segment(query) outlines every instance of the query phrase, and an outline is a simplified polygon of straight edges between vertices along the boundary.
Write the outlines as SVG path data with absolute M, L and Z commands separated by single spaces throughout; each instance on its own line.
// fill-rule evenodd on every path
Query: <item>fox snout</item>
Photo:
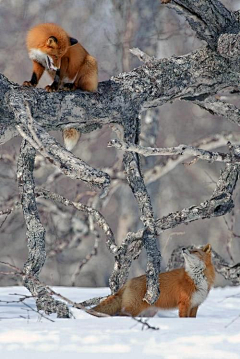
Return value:
M 190 254 L 189 250 L 187 248 L 183 247 L 182 249 L 182 253 L 185 254 Z
M 47 55 L 46 59 L 47 67 L 50 71 L 51 70 L 57 71 L 58 67 L 56 66 L 55 65 L 53 59 L 49 56 Z

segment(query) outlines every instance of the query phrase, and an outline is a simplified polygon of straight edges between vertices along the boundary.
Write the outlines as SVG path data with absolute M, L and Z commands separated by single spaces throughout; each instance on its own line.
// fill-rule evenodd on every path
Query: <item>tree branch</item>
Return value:
M 149 184 L 159 179 L 174 169 L 178 164 L 181 164 L 185 161 L 189 159 L 189 155 L 175 155 L 177 156 L 167 158 L 161 161 L 161 163 L 157 164 L 152 168 L 146 171 L 144 175 L 145 180 L 147 184 Z M 230 133 L 224 132 L 219 134 L 215 134 L 201 139 L 193 143 L 191 146 L 196 147 L 201 147 L 205 150 L 209 151 L 219 147 L 225 146 L 227 142 L 231 142 L 233 144 L 238 144 L 240 140 L 240 134 L 236 132 Z
M 162 0 L 162 3 L 167 4 L 171 8 L 176 10 L 176 12 L 186 17 L 186 19 L 191 27 L 196 33 L 201 40 L 205 40 L 212 49 L 216 49 L 217 45 L 217 40 L 219 36 L 222 32 L 226 32 L 230 28 L 238 29 L 239 32 L 239 26 L 233 13 L 226 9 L 220 1 L 216 0 L 199 0 L 195 1 L 189 0 Z
M 28 258 L 24 266 L 24 277 L 23 275 L 24 284 L 33 296 L 37 297 L 37 302 L 36 302 L 38 310 L 42 310 L 46 313 L 57 313 L 58 317 L 68 317 L 70 316 L 68 308 L 64 303 L 54 300 L 45 289 L 38 280 L 38 276 L 44 264 L 46 256 L 45 247 L 45 231 L 40 221 L 35 200 L 33 171 L 34 167 L 35 151 L 24 139 L 22 142 L 18 164 L 17 175 L 22 206 L 27 229 L 28 246 L 29 252 Z M 34 280 L 35 277 L 37 281 Z
M 115 243 L 114 235 L 110 227 L 101 213 L 94 209 L 79 202 L 74 202 L 69 200 L 58 194 L 54 193 L 42 188 L 37 188 L 35 192 L 37 197 L 43 197 L 60 203 L 66 206 L 71 206 L 75 208 L 80 211 L 84 212 L 93 217 L 93 219 L 97 224 L 104 232 L 106 236 L 106 243 L 109 250 L 114 255 L 117 251 L 117 247 Z
M 204 202 L 197 206 L 192 206 L 186 209 L 165 216 L 160 219 L 156 220 L 156 225 L 158 228 L 158 234 L 167 229 L 173 228 L 181 224 L 185 224 L 196 220 L 220 216 L 224 215 L 232 210 L 234 204 L 232 199 L 232 195 L 236 185 L 238 179 L 239 165 L 227 164 L 225 168 L 222 172 L 215 189 L 210 199 Z
M 233 159 L 231 155 L 218 152 L 212 152 L 205 150 L 182 144 L 178 146 L 174 147 L 166 148 L 157 148 L 145 147 L 136 145 L 115 139 L 109 142 L 108 147 L 114 147 L 121 150 L 129 152 L 130 151 L 140 154 L 144 156 L 156 156 L 160 155 L 162 156 L 182 155 L 195 156 L 200 159 L 209 161 L 210 162 L 218 161 L 219 162 L 240 162 L 240 158 Z
M 105 173 L 95 169 L 86 164 L 85 162 L 77 158 L 70 152 L 65 149 L 40 126 L 34 120 L 31 115 L 28 104 L 24 105 L 23 99 L 21 95 L 18 96 L 14 95 L 9 97 L 10 102 L 17 121 L 23 125 L 18 125 L 17 128 L 22 136 L 30 142 L 32 146 L 51 162 L 55 164 L 64 174 L 74 179 L 80 179 L 86 182 L 99 187 L 103 189 L 103 194 L 106 195 L 108 187 L 110 183 L 110 177 Z
M 149 304 L 153 304 L 157 299 L 159 295 L 159 284 L 158 275 L 160 271 L 161 255 L 157 247 L 156 238 L 156 232 L 152 204 L 146 188 L 144 182 L 141 172 L 138 155 L 131 152 L 124 154 L 123 161 L 129 185 L 137 201 L 141 215 L 141 219 L 144 225 L 145 229 L 143 237 L 143 243 L 147 253 L 147 267 L 146 271 L 147 281 L 147 290 L 144 298 Z M 138 142 L 139 134 L 138 119 L 127 119 L 124 126 L 125 132 L 124 136 L 126 140 L 136 143 Z M 129 268 L 128 261 L 129 257 L 126 262 L 126 270 Z M 127 124 L 131 121 L 131 127 Z
M 197 104 L 200 108 L 202 108 L 206 110 L 211 114 L 213 115 L 217 115 L 223 117 L 229 121 L 240 126 L 240 110 L 234 105 L 233 104 L 224 102 L 218 99 L 217 97 L 213 96 L 206 97 L 202 96 L 197 96 L 195 97 L 186 97 L 182 98 L 183 100 L 190 101 L 193 103 Z

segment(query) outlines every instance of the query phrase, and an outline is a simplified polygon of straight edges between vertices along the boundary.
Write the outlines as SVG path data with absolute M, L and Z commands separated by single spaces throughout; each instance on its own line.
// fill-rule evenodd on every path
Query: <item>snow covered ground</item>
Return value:
M 148 319 L 149 324 L 159 328 L 159 330 L 145 329 L 131 318 L 118 317 L 112 318 L 96 318 L 74 308 L 73 313 L 76 319 L 57 319 L 52 315 L 53 322 L 48 321 L 26 307 L 21 303 L 7 304 L 0 302 L 0 359 L 51 359 L 55 358 L 60 359 L 67 358 L 71 359 L 82 358 L 139 358 L 188 359 L 192 358 L 207 359 L 240 359 L 240 287 L 228 287 L 223 289 L 218 288 L 211 291 L 206 301 L 200 308 L 197 318 L 177 318 L 177 311 L 167 311 L 159 312 L 157 317 Z M 93 289 L 85 288 L 69 288 L 57 287 L 56 291 L 75 301 L 81 301 L 92 297 L 105 295 L 109 293 L 108 289 L 100 288 Z M 18 296 L 9 295 L 14 293 L 23 294 L 29 294 L 23 287 L 5 287 L 0 289 L 0 300 L 16 300 Z M 26 303 L 34 307 L 34 301 L 30 298 Z

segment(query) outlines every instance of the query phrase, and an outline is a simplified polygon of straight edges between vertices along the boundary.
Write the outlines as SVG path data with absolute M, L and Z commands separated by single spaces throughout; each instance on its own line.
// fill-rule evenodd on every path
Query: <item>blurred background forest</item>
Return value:
M 60 24 L 69 34 L 77 39 L 99 61 L 99 81 L 104 81 L 115 75 L 141 65 L 137 58 L 129 52 L 129 48 L 138 47 L 149 55 L 159 58 L 186 54 L 203 45 L 196 37 L 184 19 L 155 0 L 9 0 L 0 0 L 0 71 L 12 81 L 20 84 L 31 78 L 32 66 L 27 53 L 25 42 L 26 33 L 33 25 L 43 22 L 52 22 Z M 47 259 L 40 278 L 49 285 L 106 286 L 113 267 L 113 260 L 105 245 L 105 236 L 92 227 L 91 219 L 71 208 L 67 208 L 43 199 L 38 199 L 38 207 L 42 222 L 47 231 L 46 236 Z M 122 153 L 107 147 L 107 143 L 113 136 L 109 126 L 84 135 L 73 153 L 94 167 L 101 168 L 111 173 L 113 186 L 107 199 L 103 200 L 90 188 L 78 181 L 74 181 L 56 172 L 55 168 L 40 156 L 37 157 L 35 173 L 36 184 L 58 193 L 72 200 L 90 205 L 101 211 L 113 230 L 118 244 L 124 239 L 128 231 L 135 231 L 142 227 L 136 202 L 125 179 L 121 161 Z M 164 174 L 164 166 L 168 158 L 160 157 L 142 158 L 142 168 L 154 208 L 155 219 L 201 202 L 210 197 L 220 173 L 223 164 L 198 161 L 190 166 L 181 160 L 176 167 Z M 141 144 L 145 146 L 162 147 L 175 146 L 182 143 L 191 144 L 206 137 L 225 132 L 239 134 L 238 126 L 212 115 L 196 106 L 185 102 L 178 101 L 143 113 L 141 119 L 142 126 Z M 240 254 L 240 223 L 239 219 L 240 200 L 238 188 L 235 192 L 235 212 L 228 216 L 190 223 L 165 232 L 158 239 L 163 258 L 162 267 L 163 271 L 173 249 L 180 245 L 211 243 L 214 249 L 230 263 L 238 263 Z M 0 260 L 12 263 L 21 268 L 27 257 L 26 230 L 21 209 L 18 209 L 8 216 L 0 216 Z M 20 138 L 15 138 L 0 148 L 0 209 L 11 208 L 15 201 L 19 199 L 16 178 L 16 165 L 20 144 Z M 144 273 L 146 261 L 144 252 L 139 259 L 134 262 L 130 274 L 135 276 Z M 0 275 L 0 286 L 18 284 L 16 278 Z M 221 0 L 230 9 L 235 10 L 240 9 L 240 0 Z M 51 82 L 46 73 L 40 82 L 39 87 L 43 87 Z M 80 269 L 81 261 L 91 252 L 93 257 Z M 223 285 L 227 282 L 218 276 L 216 285 Z M 61 133 L 54 133 L 55 137 L 62 143 Z M 218 150 L 227 151 L 226 145 Z

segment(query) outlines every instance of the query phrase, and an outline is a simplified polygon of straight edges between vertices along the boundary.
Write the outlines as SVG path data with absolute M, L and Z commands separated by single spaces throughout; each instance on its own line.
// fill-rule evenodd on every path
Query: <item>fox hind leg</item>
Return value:
M 76 86 L 76 87 L 88 92 L 94 92 L 97 90 L 98 84 L 98 73 L 97 62 L 93 56 L 88 55 L 87 59 L 85 61 L 81 67 L 79 71 L 79 75 L 75 82 Z

